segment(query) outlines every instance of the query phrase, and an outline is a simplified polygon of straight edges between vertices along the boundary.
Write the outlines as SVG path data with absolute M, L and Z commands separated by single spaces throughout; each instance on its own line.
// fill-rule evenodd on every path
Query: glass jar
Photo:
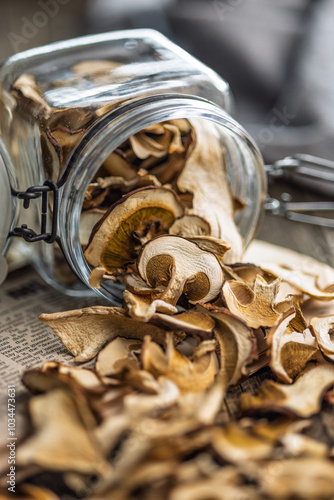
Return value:
M 104 161 L 121 143 L 144 128 L 156 123 L 183 118 L 208 120 L 214 123 L 226 152 L 227 171 L 234 196 L 243 200 L 246 206 L 236 214 L 236 222 L 246 246 L 255 235 L 263 209 L 266 190 L 266 179 L 261 156 L 252 139 L 231 116 L 232 102 L 228 84 L 214 72 L 154 30 L 131 30 L 84 37 L 30 50 L 12 57 L 3 64 L 0 71 L 1 92 L 0 114 L 1 140 L 0 147 L 1 211 L 0 232 L 0 254 L 4 255 L 14 234 L 24 237 L 23 248 L 46 281 L 64 292 L 77 295 L 86 293 L 91 270 L 84 257 L 79 238 L 79 228 L 82 206 L 88 185 Z M 117 303 L 120 297 L 118 286 L 108 284 L 95 292 Z M 57 244 L 61 246 L 63 254 L 70 268 L 81 280 L 72 282 L 67 271 L 60 274 L 59 250 Z M 0 262 L 3 276 L 5 267 L 3 258 Z M 49 214 L 45 216 L 46 207 L 50 207 Z M 14 229 L 19 223 L 25 226 Z M 22 201 L 28 209 L 22 208 Z M 36 229 L 41 226 L 40 235 Z M 42 191 L 42 209 L 40 197 Z

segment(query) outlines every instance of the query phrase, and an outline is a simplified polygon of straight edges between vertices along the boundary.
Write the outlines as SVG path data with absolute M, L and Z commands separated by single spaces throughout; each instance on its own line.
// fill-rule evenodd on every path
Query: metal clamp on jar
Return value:
M 312 207 L 297 207 L 289 202 L 266 199 L 267 175 L 270 181 L 278 176 L 319 177 L 313 167 L 324 175 L 325 185 L 334 174 L 333 164 L 302 156 L 285 160 L 265 169 L 260 152 L 251 137 L 231 116 L 232 104 L 228 84 L 214 72 L 158 33 L 151 30 L 132 30 L 85 37 L 53 44 L 10 57 L 1 67 L 0 120 L 1 139 L 0 146 L 1 209 L 0 230 L 0 281 L 5 278 L 6 270 L 5 254 L 14 237 L 23 241 L 23 252 L 29 253 L 32 262 L 47 282 L 64 292 L 74 295 L 85 295 L 91 270 L 84 256 L 80 238 L 80 217 L 88 186 L 103 164 L 120 145 L 142 130 L 155 124 L 177 120 L 198 120 L 211 123 L 225 153 L 225 167 L 234 198 L 243 201 L 234 218 L 246 247 L 256 234 L 264 209 L 292 218 L 293 214 Z M 122 289 L 115 284 L 100 287 L 99 293 L 113 302 L 119 301 Z M 68 271 L 60 272 L 64 265 L 64 257 L 80 281 L 72 279 Z M 317 223 L 308 215 L 305 221 Z

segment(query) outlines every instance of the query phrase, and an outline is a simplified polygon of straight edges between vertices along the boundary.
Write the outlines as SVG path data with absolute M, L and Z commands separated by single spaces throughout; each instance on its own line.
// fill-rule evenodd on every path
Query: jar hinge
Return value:
M 52 181 L 46 180 L 42 186 L 34 186 L 30 187 L 24 192 L 17 192 L 12 189 L 12 194 L 18 198 L 23 200 L 23 207 L 27 210 L 30 206 L 30 202 L 32 199 L 36 199 L 42 196 L 41 221 L 41 231 L 38 235 L 33 229 L 28 228 L 26 224 L 23 224 L 19 227 L 14 228 L 9 234 L 9 236 L 15 236 L 22 237 L 27 242 L 45 241 L 45 242 L 50 244 L 56 241 L 57 237 L 58 212 L 59 204 L 59 198 L 58 185 Z M 51 232 L 46 232 L 48 201 L 48 193 L 53 192 L 53 206 L 52 211 Z
M 332 201 L 334 192 L 334 162 L 324 159 L 305 154 L 299 154 L 293 156 L 287 157 L 274 163 L 275 164 L 265 166 L 269 184 L 273 183 L 276 179 L 280 179 L 294 183 L 307 189 L 312 191 L 316 191 L 323 196 L 326 195 L 331 197 L 331 201 L 308 201 L 296 202 L 292 201 L 292 196 L 288 193 L 282 193 L 280 199 L 273 198 L 268 195 L 265 206 L 266 211 L 272 214 L 284 217 L 290 220 L 306 223 L 329 228 L 334 228 L 334 218 L 324 217 L 318 213 L 334 213 L 334 201 Z

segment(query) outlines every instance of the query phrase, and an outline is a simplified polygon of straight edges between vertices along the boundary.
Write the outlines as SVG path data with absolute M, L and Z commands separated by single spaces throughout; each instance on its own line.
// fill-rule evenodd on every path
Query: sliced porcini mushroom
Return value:
M 111 377 L 112 377 L 137 389 L 150 393 L 157 393 L 159 388 L 155 379 L 150 373 L 140 369 L 139 359 L 135 354 L 139 355 L 141 349 L 142 343 L 136 339 L 117 337 L 108 343 L 99 353 L 97 357 L 95 369 L 98 374 L 107 385 Z
M 224 263 L 225 254 L 230 250 L 231 246 L 230 244 L 219 239 L 211 236 L 206 236 L 192 236 L 188 237 L 189 240 L 195 243 L 203 250 L 213 253 L 217 258 L 220 263 Z
M 91 432 L 83 423 L 74 400 L 67 390 L 57 389 L 44 394 L 36 396 L 30 400 L 29 405 L 30 415 L 35 432 L 18 447 L 16 456 L 18 465 L 22 467 L 34 464 L 41 466 L 46 470 L 61 471 L 74 471 L 86 474 L 104 474 L 109 470 L 109 466 L 100 452 Z
M 196 311 L 187 311 L 182 313 L 171 315 L 157 313 L 152 316 L 152 320 L 157 323 L 165 326 L 174 331 L 183 331 L 190 334 L 211 337 L 214 329 L 215 323 L 214 319 L 204 312 Z
M 124 178 L 119 176 L 99 177 L 96 180 L 96 185 L 102 189 L 110 188 L 115 190 L 119 190 L 122 194 L 126 194 L 131 191 L 136 190 L 143 187 L 154 186 L 158 187 L 162 185 L 161 184 L 156 177 L 147 173 L 143 174 L 138 170 L 137 175 L 134 179 L 129 180 L 125 180 Z
M 268 461 L 259 468 L 258 473 L 261 490 L 264 494 L 266 498 L 270 498 L 284 500 L 289 500 L 293 498 L 307 500 L 332 498 L 334 494 L 334 466 L 333 462 L 325 458 L 317 457 L 301 457 L 297 459 L 283 459 Z
M 141 353 L 141 360 L 144 369 L 150 372 L 157 377 L 164 376 L 175 382 L 182 392 L 192 392 L 202 391 L 210 387 L 214 380 L 216 372 L 215 353 L 215 344 L 210 341 L 205 341 L 202 343 L 209 343 L 202 347 L 202 351 L 198 351 L 194 353 L 193 362 L 188 358 L 175 349 L 172 335 L 168 334 L 166 342 L 166 353 L 160 348 L 158 344 L 152 342 L 150 338 L 146 336 Z
M 211 229 L 210 225 L 204 218 L 197 215 L 185 214 L 184 216 L 177 219 L 175 221 L 169 229 L 169 234 L 183 236 L 185 237 L 190 236 L 209 236 L 211 233 Z
M 156 295 L 164 291 L 165 287 L 161 285 L 156 287 L 153 289 L 149 286 L 147 284 L 138 274 L 134 273 L 124 274 L 124 280 L 127 290 L 134 294 L 139 295 Z
M 49 314 L 40 314 L 39 319 L 49 325 L 58 336 L 68 350 L 76 357 L 74 361 L 82 362 L 93 359 L 106 342 L 118 336 L 130 338 L 137 338 L 141 340 L 147 335 L 151 335 L 154 341 L 164 344 L 166 334 L 165 330 L 152 324 L 141 323 L 129 317 L 123 309 L 115 307 L 109 307 L 98 306 L 64 312 Z
M 88 263 L 95 267 L 102 266 L 111 271 L 128 263 L 136 258 L 138 242 L 134 237 L 148 231 L 155 222 L 159 221 L 160 229 L 167 231 L 176 218 L 183 215 L 183 209 L 174 192 L 162 187 L 149 187 L 134 192 L 124 197 L 111 207 L 93 230 L 93 235 L 85 253 Z
M 149 126 L 129 138 L 132 149 L 137 158 L 144 159 L 148 158 L 149 156 L 153 156 L 157 158 L 161 158 L 165 156 L 169 153 L 178 152 L 184 152 L 184 147 L 181 138 L 181 132 L 179 128 L 171 123 L 166 122 L 164 123 L 160 123 Z
M 182 193 L 189 192 L 193 194 L 192 207 L 191 213 L 203 217 L 211 225 L 211 236 L 215 237 L 227 242 L 231 245 L 231 249 L 226 259 L 226 263 L 240 262 L 243 252 L 243 242 L 234 221 L 234 210 L 233 199 L 227 175 L 223 149 L 215 125 L 205 120 L 189 120 L 196 133 L 196 145 L 187 159 L 184 167 L 177 181 L 177 186 Z
M 254 356 L 254 351 L 256 340 L 250 328 L 241 320 L 237 317 L 233 316 L 227 309 L 221 309 L 206 305 L 207 306 L 196 306 L 200 310 L 205 310 L 215 321 L 214 335 L 218 343 L 218 358 L 220 366 L 220 374 L 225 380 L 228 385 L 234 385 L 239 381 L 242 376 L 247 374 L 247 368 Z
M 279 322 L 282 315 L 275 310 L 275 302 L 280 283 L 278 279 L 269 284 L 259 275 L 258 275 L 255 281 L 253 289 L 243 281 L 225 281 L 223 288 L 223 296 L 226 302 L 228 309 L 235 315 L 239 317 L 250 327 L 254 328 L 274 326 Z
M 281 322 L 270 330 L 267 341 L 270 348 L 270 366 L 279 379 L 287 383 L 291 383 L 296 376 L 303 370 L 308 362 L 317 354 L 318 350 L 315 338 L 307 327 L 306 323 L 298 306 L 296 312 L 290 315 Z
M 136 180 L 138 176 L 136 168 L 132 164 L 121 149 L 118 148 L 110 154 L 107 158 L 103 163 L 103 168 L 107 171 L 109 176 L 113 176 L 116 178 L 120 177 L 126 181 L 131 181 Z
M 307 418 L 320 411 L 322 398 L 327 389 L 334 385 L 334 365 L 322 363 L 314 367 L 306 370 L 290 385 L 285 385 L 268 380 L 264 382 L 261 386 L 257 396 L 253 396 L 249 393 L 244 393 L 240 398 L 241 409 L 245 412 L 279 412 L 291 414 L 303 418 Z
M 151 296 L 139 295 L 133 294 L 126 289 L 123 294 L 123 298 L 127 308 L 129 316 L 139 321 L 144 322 L 148 322 L 157 311 L 167 314 L 174 314 L 178 312 L 176 307 L 160 299 L 152 299 Z
M 212 444 L 213 448 L 223 460 L 232 463 L 239 464 L 253 460 L 264 460 L 273 456 L 273 452 L 274 446 L 272 441 L 265 438 L 252 434 L 251 430 L 243 427 L 239 422 L 229 422 L 224 428 L 216 427 L 212 429 Z
M 262 264 L 262 269 L 283 281 L 288 283 L 302 292 L 318 300 L 329 301 L 334 300 L 334 291 L 330 291 L 322 290 L 318 287 L 317 282 L 318 276 L 306 271 L 296 271 L 287 263 L 283 265 L 274 264 L 270 263 Z
M 263 241 L 254 240 L 245 253 L 245 259 L 258 265 L 265 268 L 267 263 L 271 264 L 275 264 L 281 267 L 303 274 L 307 274 L 315 278 L 314 283 L 319 290 L 330 290 L 334 289 L 334 269 L 330 266 L 315 259 L 309 256 L 301 254 L 290 249 L 271 244 Z
M 84 247 L 88 244 L 92 230 L 96 223 L 101 219 L 105 212 L 105 210 L 97 209 L 92 209 L 90 210 L 86 210 L 81 212 L 79 231 L 80 244 Z
M 109 280 L 112 281 L 117 281 L 117 280 L 116 276 L 108 274 L 105 269 L 105 268 L 101 266 L 93 269 L 89 277 L 89 284 L 91 287 L 99 289 L 102 283 Z
M 155 238 L 144 245 L 138 258 L 138 272 L 144 281 L 153 288 L 162 284 L 167 286 L 159 298 L 175 306 L 182 293 L 186 293 L 190 303 L 207 302 L 215 298 L 220 292 L 224 278 L 223 272 L 217 258 L 211 253 L 201 249 L 194 243 L 182 237 L 170 235 Z
M 310 324 L 311 329 L 315 336 L 318 345 L 321 350 L 326 357 L 327 358 L 334 362 L 334 315 L 324 317 L 315 317 L 311 319 Z
M 84 390 L 90 391 L 99 390 L 102 385 L 101 381 L 97 373 L 91 369 L 64 365 L 60 362 L 52 361 L 50 362 L 45 362 L 40 369 L 31 369 L 25 371 L 22 377 L 23 384 L 28 388 L 30 392 L 35 393 L 46 392 L 58 387 L 71 386 L 74 384 Z

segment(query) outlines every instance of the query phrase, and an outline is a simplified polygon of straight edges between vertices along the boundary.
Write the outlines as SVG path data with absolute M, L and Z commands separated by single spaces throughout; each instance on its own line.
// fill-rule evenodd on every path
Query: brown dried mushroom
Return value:
M 173 223 L 176 218 L 183 215 L 183 209 L 174 192 L 165 188 L 144 188 L 124 197 L 109 209 L 93 230 L 93 235 L 85 253 L 88 263 L 95 267 L 102 266 L 111 272 L 117 268 L 123 266 L 136 258 L 141 245 L 141 239 L 150 237 L 168 231 L 168 227 Z

